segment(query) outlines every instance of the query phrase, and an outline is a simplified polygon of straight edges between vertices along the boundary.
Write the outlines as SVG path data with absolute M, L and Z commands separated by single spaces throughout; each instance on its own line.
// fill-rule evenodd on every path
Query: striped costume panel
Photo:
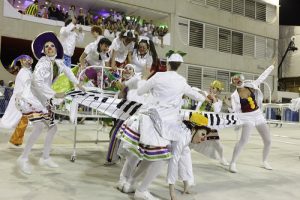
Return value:
M 123 124 L 121 128 L 120 135 L 121 140 L 125 141 L 127 143 L 131 145 L 128 149 L 128 150 L 135 154 L 138 158 L 142 160 L 144 159 L 149 161 L 153 161 L 169 159 L 172 157 L 171 153 L 167 146 L 161 147 L 146 145 L 139 143 L 140 135 L 137 131 L 138 130 L 134 130 L 130 127 L 129 127 L 125 124 Z

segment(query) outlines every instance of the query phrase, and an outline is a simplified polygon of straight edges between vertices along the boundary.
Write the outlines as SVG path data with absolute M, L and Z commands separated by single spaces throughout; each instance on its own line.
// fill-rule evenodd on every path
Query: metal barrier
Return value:
M 0 86 L 0 117 L 2 117 L 5 112 L 6 109 L 8 105 L 10 99 L 13 93 L 13 88 L 9 87 L 4 87 Z
M 273 103 L 269 104 L 264 104 L 264 108 L 265 116 L 269 124 L 276 124 L 282 126 L 283 124 L 296 125 L 300 125 L 299 122 L 300 115 L 298 111 L 292 111 L 289 107 L 290 104 L 276 104 Z

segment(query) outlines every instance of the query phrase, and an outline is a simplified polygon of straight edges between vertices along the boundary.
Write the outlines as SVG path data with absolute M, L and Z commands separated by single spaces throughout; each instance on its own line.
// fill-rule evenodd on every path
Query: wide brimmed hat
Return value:
M 42 56 L 44 56 L 45 55 L 43 49 L 44 51 L 44 47 L 45 43 L 50 42 L 51 42 L 55 45 L 57 53 L 56 59 L 62 59 L 64 54 L 62 45 L 54 32 L 44 32 L 40 34 L 33 40 L 31 47 L 32 45 L 32 48 L 33 54 L 38 61 Z
M 13 60 L 10 66 L 11 68 L 15 66 L 21 67 L 21 66 L 17 64 L 19 60 L 20 61 L 22 59 L 29 59 L 34 60 L 28 55 L 26 55 L 24 54 L 19 56 Z

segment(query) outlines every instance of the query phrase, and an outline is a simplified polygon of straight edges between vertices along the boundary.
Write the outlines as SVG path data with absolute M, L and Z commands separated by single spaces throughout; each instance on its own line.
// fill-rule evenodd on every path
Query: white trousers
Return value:
M 191 140 L 191 137 L 190 132 L 183 132 L 181 136 L 181 140 L 176 141 L 172 142 L 172 157 L 169 161 L 167 179 L 168 184 L 175 184 L 179 177 L 180 180 L 186 181 L 191 185 L 195 184 L 194 183 L 194 179 L 192 165 L 191 152 L 189 146 L 188 146 Z

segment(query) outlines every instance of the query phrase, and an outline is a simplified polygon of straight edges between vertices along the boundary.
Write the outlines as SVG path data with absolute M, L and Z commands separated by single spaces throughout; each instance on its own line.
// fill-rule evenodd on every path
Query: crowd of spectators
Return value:
M 152 20 L 147 21 L 139 16 L 126 16 L 125 13 L 121 13 L 114 10 L 110 10 L 109 13 L 106 13 L 105 17 L 94 13 L 90 10 L 85 13 L 85 12 L 82 8 L 76 9 L 75 5 L 70 6 L 69 11 L 56 4 L 50 1 L 47 1 L 47 4 L 38 6 L 38 0 L 35 0 L 32 4 L 27 7 L 25 11 L 18 11 L 24 14 L 32 15 L 38 17 L 55 20 L 64 21 L 68 19 L 76 19 L 78 24 L 87 26 L 91 26 L 96 25 L 101 27 L 104 31 L 104 36 L 109 37 L 117 37 L 118 33 L 124 30 L 135 30 L 138 35 L 145 36 L 149 37 L 151 40 L 154 36 L 161 40 L 161 45 L 163 48 L 163 38 L 168 32 L 168 26 L 158 26 L 154 24 Z

